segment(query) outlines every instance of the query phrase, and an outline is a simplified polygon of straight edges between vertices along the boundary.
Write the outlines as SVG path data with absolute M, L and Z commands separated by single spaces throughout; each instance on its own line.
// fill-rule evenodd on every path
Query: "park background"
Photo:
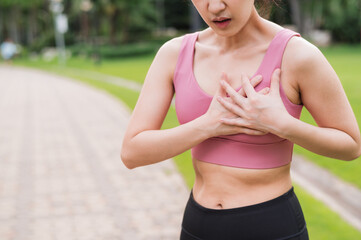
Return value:
M 171 38 L 204 28 L 204 24 L 189 1 L 185 0 L 62 0 L 53 1 L 39 0 L 0 0 L 0 43 L 9 38 L 17 44 L 18 52 L 12 61 L 1 63 L 6 65 L 23 66 L 40 69 L 63 75 L 108 92 L 127 104 L 130 110 L 134 107 L 139 93 L 136 89 L 117 85 L 109 81 L 100 81 L 94 77 L 96 72 L 108 78 L 114 77 L 128 80 L 141 85 L 156 52 L 162 44 Z M 334 68 L 341 80 L 359 123 L 361 126 L 361 0 L 289 0 L 281 1 L 270 9 L 262 9 L 262 14 L 271 20 L 300 32 L 302 36 L 318 46 Z M 311 239 L 361 239 L 361 233 L 323 203 L 316 199 L 303 188 L 296 185 L 309 228 Z M 316 155 L 296 146 L 295 152 L 327 170 L 337 177 L 361 190 L 361 163 L 358 159 L 351 162 L 340 161 Z M 189 151 L 173 158 L 188 187 L 191 188 L 194 178 Z M 179 124 L 172 106 L 162 128 L 169 128 Z M 305 109 L 302 115 L 302 120 L 315 124 Z M 57 18 L 63 18 L 56 25 Z M 55 30 L 60 27 L 60 32 Z

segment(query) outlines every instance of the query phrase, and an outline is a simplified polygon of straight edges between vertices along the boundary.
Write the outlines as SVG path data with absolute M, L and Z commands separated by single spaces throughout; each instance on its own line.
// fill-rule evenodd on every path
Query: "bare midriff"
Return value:
M 200 161 L 193 158 L 193 164 L 196 177 L 194 185 L 192 190 L 195 201 L 204 207 L 214 209 L 225 209 L 234 208 L 252 205 L 276 198 L 286 192 L 292 187 L 292 183 L 290 173 L 290 164 L 275 168 L 267 169 L 249 169 L 229 167 Z

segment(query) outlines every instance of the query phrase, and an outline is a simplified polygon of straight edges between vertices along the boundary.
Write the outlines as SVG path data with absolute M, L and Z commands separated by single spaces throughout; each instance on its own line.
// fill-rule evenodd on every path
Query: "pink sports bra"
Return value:
M 205 162 L 233 167 L 259 169 L 274 168 L 288 164 L 292 160 L 293 143 L 287 140 L 272 134 L 260 136 L 256 136 L 244 134 L 235 134 L 237 135 L 218 136 L 207 139 L 191 149 L 193 158 Z M 174 75 L 173 81 L 176 95 L 175 100 L 176 114 L 181 125 L 193 120 L 206 113 L 208 109 L 213 97 L 203 91 L 198 84 L 193 73 L 193 64 L 195 45 L 199 32 L 185 35 L 181 47 Z M 262 82 L 255 89 L 258 91 L 263 88 L 269 86 L 272 73 L 276 68 L 280 68 L 284 51 L 289 39 L 294 36 L 300 36 L 300 34 L 287 29 L 281 29 L 275 36 L 271 42 L 261 63 L 254 76 L 261 74 L 263 78 Z M 299 119 L 301 112 L 303 106 L 294 104 L 288 99 L 283 90 L 282 86 L 280 86 L 280 94 L 287 111 L 294 117 Z

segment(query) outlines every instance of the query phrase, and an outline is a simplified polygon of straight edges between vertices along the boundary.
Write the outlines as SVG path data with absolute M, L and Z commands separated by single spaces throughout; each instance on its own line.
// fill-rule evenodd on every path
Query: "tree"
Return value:
M 306 36 L 314 29 L 323 29 L 331 31 L 334 40 L 337 41 L 353 43 L 360 42 L 361 16 L 361 0 L 289 0 L 286 2 L 290 5 L 292 22 L 296 25 L 299 32 Z
M 324 27 L 332 32 L 333 38 L 337 41 L 355 43 L 360 43 L 361 25 L 361 0 L 328 0 L 328 6 L 324 12 L 325 18 Z
M 38 33 L 38 28 L 37 9 L 42 6 L 43 6 L 46 0 L 34 0 L 30 1 L 24 0 L 0 0 L 0 8 L 2 19 L 0 20 L 0 24 L 2 24 L 2 33 L 0 33 L 3 37 L 10 37 L 14 41 L 18 43 L 25 42 L 29 44 L 33 43 L 35 38 Z

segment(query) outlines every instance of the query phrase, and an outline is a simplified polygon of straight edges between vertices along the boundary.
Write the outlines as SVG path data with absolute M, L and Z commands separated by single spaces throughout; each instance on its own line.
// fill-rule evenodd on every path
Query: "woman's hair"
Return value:
M 268 18 L 269 15 L 271 11 L 273 5 L 278 5 L 279 2 L 281 2 L 281 0 L 255 0 L 255 5 L 258 10 L 259 14 L 264 17 Z

